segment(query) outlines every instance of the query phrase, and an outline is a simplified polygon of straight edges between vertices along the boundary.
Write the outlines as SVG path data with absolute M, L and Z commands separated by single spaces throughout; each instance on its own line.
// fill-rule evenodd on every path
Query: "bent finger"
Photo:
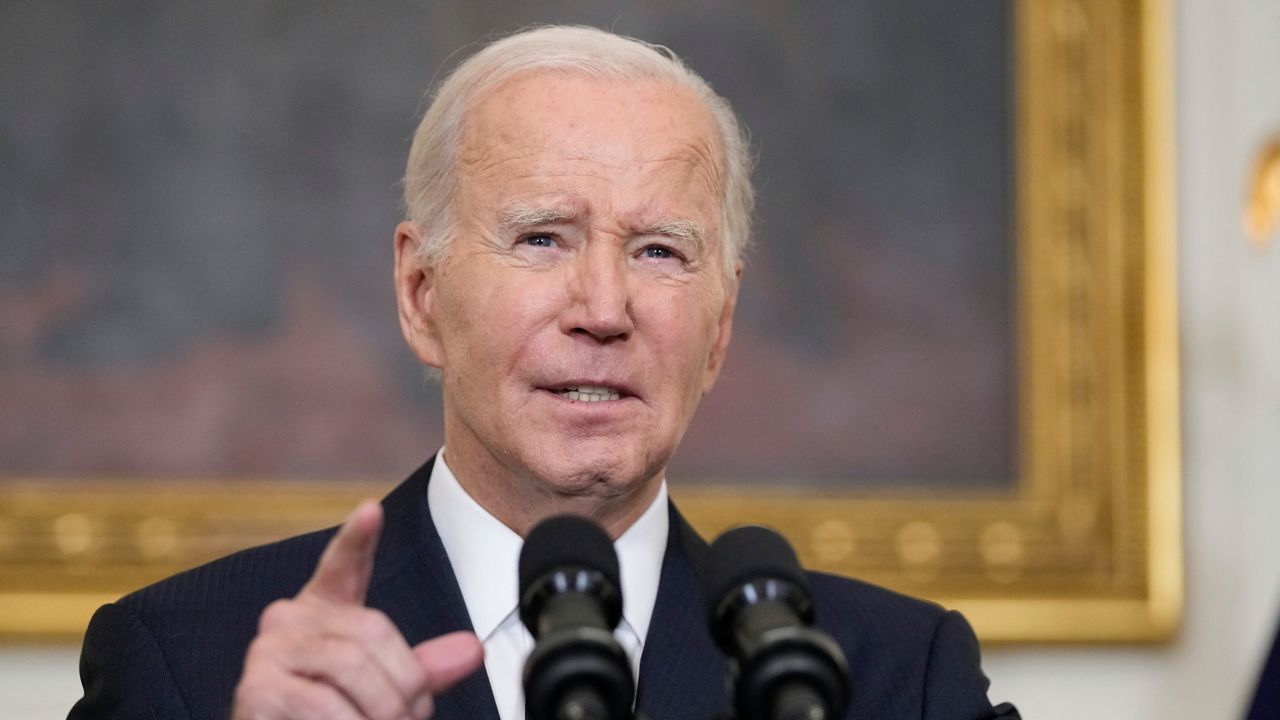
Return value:
M 292 675 L 280 675 L 270 681 L 248 685 L 243 681 L 237 689 L 232 715 L 233 720 L 272 718 L 283 720 L 322 718 L 334 720 L 366 720 L 342 692 L 322 682 Z
M 340 638 L 359 645 L 391 680 L 404 698 L 410 699 L 415 698 L 427 688 L 427 674 L 398 628 L 382 611 L 371 608 L 348 606 L 322 608 L 317 623 L 309 629 L 319 634 L 331 638 Z
M 287 669 L 297 675 L 318 680 L 342 693 L 351 704 L 360 711 L 361 716 L 373 720 L 398 720 L 409 715 L 412 703 L 418 693 L 408 694 L 401 690 L 388 672 L 366 647 L 351 639 L 331 637 L 313 637 L 306 642 L 295 644 L 286 660 Z

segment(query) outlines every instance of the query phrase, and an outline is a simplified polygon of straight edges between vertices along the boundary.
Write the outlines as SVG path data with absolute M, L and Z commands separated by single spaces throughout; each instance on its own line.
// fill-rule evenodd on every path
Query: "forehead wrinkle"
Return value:
M 474 148 L 460 156 L 458 164 L 460 169 L 464 169 L 474 176 L 482 176 L 504 165 L 536 158 L 544 151 L 540 148 L 530 147 L 521 152 L 493 145 L 482 148 Z M 497 150 L 505 150 L 499 155 Z
M 720 198 L 722 193 L 722 174 L 713 152 L 704 142 L 686 144 L 677 151 L 659 158 L 643 161 L 646 166 L 675 164 L 686 166 L 689 174 L 699 179 L 713 198 Z
M 724 191 L 724 174 L 722 170 L 720 159 L 721 153 L 711 146 L 718 143 L 708 142 L 707 138 L 701 138 L 701 141 L 693 145 L 692 149 L 701 161 L 699 164 L 704 170 L 709 189 L 715 197 L 720 197 Z

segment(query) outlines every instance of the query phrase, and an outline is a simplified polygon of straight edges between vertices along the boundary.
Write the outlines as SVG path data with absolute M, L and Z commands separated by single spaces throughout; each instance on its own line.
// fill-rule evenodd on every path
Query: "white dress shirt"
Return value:
M 463 489 L 445 461 L 443 449 L 437 454 L 428 486 L 428 507 L 457 579 L 473 628 L 485 647 L 485 665 L 501 720 L 525 720 L 522 680 L 523 665 L 535 642 L 518 617 L 518 560 L 523 539 L 483 508 Z M 614 544 L 619 557 L 623 602 L 623 616 L 614 634 L 631 661 L 633 676 L 638 677 L 641 655 L 654 607 L 669 528 L 666 485 L 664 479 L 654 500 L 638 520 Z

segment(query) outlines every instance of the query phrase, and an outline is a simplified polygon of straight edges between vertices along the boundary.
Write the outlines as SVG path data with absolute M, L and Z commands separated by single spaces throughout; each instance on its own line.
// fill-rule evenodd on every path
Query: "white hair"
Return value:
M 537 26 L 494 41 L 464 61 L 441 83 L 414 136 L 404 179 L 405 212 L 424 234 L 417 251 L 421 261 L 432 266 L 443 259 L 458 225 L 455 208 L 457 158 L 464 115 L 489 91 L 518 74 L 539 70 L 561 70 L 586 74 L 591 77 L 619 81 L 663 81 L 692 91 L 711 113 L 718 127 L 724 183 L 721 207 L 721 243 L 725 273 L 731 277 L 749 241 L 754 192 L 750 177 L 751 163 L 749 142 L 744 129 L 728 103 L 666 47 L 584 26 Z

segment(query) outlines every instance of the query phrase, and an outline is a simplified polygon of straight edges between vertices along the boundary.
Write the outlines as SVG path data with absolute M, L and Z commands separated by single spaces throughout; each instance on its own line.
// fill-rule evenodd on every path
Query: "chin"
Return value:
M 619 458 L 616 452 L 594 458 L 579 452 L 573 461 L 567 462 L 561 461 L 548 463 L 545 473 L 538 473 L 551 491 L 557 494 L 572 496 L 615 497 L 628 494 L 645 486 L 648 481 L 660 473 L 661 467 L 651 472 L 643 463 L 624 458 Z

